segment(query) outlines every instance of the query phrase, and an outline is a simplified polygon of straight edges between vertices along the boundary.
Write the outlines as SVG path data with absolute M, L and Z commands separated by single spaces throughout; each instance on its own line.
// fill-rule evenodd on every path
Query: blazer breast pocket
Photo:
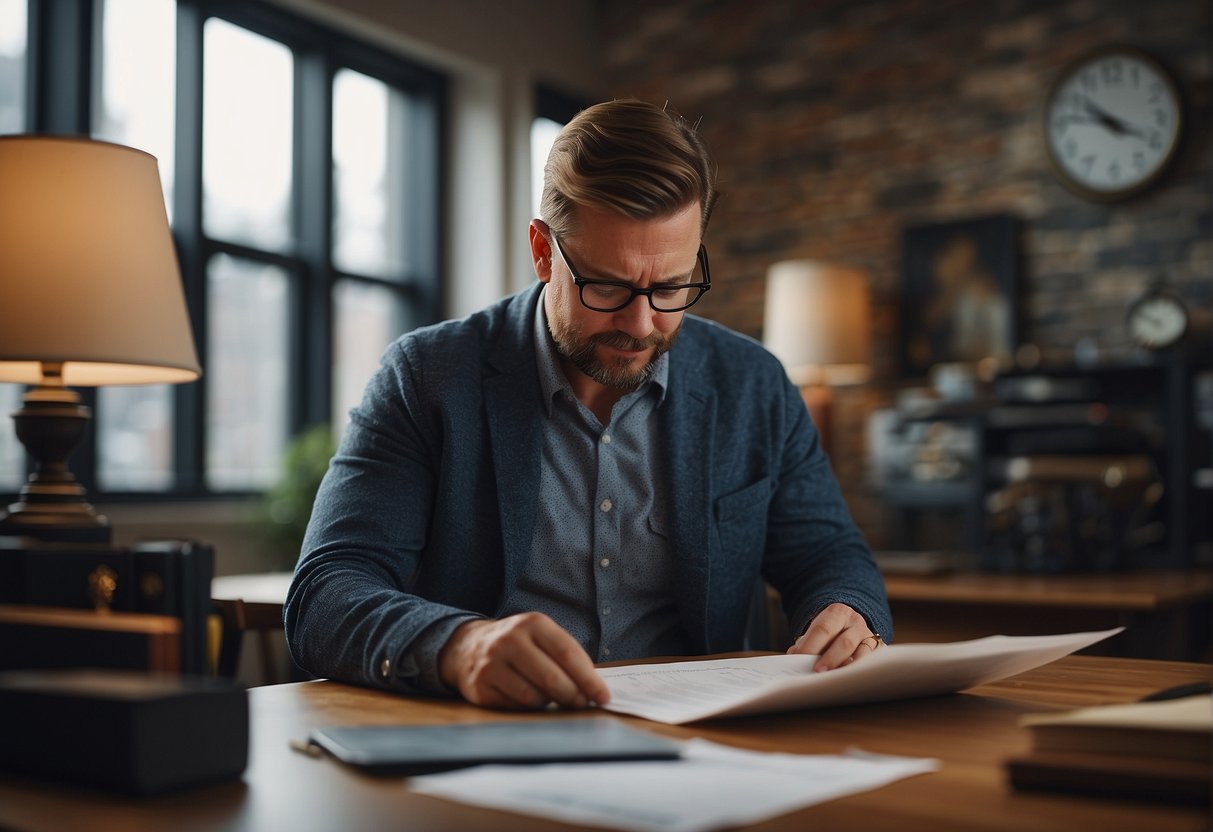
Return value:
M 728 556 L 756 555 L 760 558 L 764 549 L 767 523 L 767 508 L 771 494 L 771 482 L 767 479 L 763 479 L 740 490 L 717 498 L 714 503 L 715 526 L 722 553 Z

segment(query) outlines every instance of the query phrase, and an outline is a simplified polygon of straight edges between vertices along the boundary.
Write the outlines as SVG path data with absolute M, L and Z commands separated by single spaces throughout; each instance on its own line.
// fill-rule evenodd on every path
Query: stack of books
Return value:
M 1016 788 L 1076 792 L 1117 797 L 1136 797 L 1188 803 L 1209 803 L 1213 751 L 1213 695 L 1203 694 L 1177 699 L 1085 708 L 1068 712 L 1025 715 L 1020 721 L 1032 738 L 1032 751 L 1005 761 L 1011 782 Z

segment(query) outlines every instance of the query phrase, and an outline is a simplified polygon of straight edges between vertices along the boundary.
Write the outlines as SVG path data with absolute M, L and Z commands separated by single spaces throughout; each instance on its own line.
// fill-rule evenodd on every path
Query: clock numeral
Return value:
M 1144 153 L 1140 151 L 1133 152 L 1133 165 L 1139 172 L 1145 168 L 1145 160 Z
M 1103 80 L 1106 85 L 1119 84 L 1123 82 L 1123 64 L 1118 60 L 1110 60 L 1104 62 L 1101 67 L 1102 71 Z
M 1168 115 L 1164 109 L 1155 109 L 1154 113 L 1156 124 L 1160 127 L 1165 127 L 1168 123 Z
M 1073 158 L 1076 154 L 1078 150 L 1077 142 L 1073 139 L 1070 139 L 1065 142 L 1064 149 L 1065 155 L 1069 158 Z
M 1107 169 L 1108 178 L 1114 183 L 1118 181 L 1120 177 L 1120 167 L 1118 162 L 1114 160 L 1109 165 Z
M 1152 131 L 1149 138 L 1148 145 L 1150 149 L 1159 150 L 1162 148 L 1162 139 L 1161 134 L 1157 131 Z
M 1098 76 L 1094 71 L 1089 71 L 1084 73 L 1080 76 L 1080 80 L 1083 90 L 1089 93 L 1093 92 L 1098 89 Z
M 1136 65 L 1130 66 L 1130 77 L 1134 88 L 1140 87 L 1140 68 Z
M 1089 175 L 1095 164 L 1097 157 L 1093 154 L 1082 157 L 1080 161 L 1083 165 L 1085 169 L 1085 175 Z

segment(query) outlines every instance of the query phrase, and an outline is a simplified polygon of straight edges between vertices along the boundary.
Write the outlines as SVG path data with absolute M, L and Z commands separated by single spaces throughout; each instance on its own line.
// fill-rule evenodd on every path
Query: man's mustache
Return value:
M 665 343 L 665 337 L 655 332 L 643 339 L 637 339 L 622 332 L 617 331 L 613 333 L 597 333 L 589 337 L 590 343 L 618 349 L 636 351 L 659 347 Z

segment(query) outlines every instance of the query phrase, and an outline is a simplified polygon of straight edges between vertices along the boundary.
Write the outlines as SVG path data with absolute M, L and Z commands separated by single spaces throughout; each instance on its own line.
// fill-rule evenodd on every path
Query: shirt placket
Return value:
M 616 454 L 612 453 L 612 433 L 609 425 L 599 436 L 598 445 L 592 548 L 596 613 L 599 625 L 599 660 L 610 661 L 613 644 L 617 643 L 619 635 L 617 622 L 622 620 L 612 607 L 618 598 L 618 561 L 620 550 L 620 473 Z

